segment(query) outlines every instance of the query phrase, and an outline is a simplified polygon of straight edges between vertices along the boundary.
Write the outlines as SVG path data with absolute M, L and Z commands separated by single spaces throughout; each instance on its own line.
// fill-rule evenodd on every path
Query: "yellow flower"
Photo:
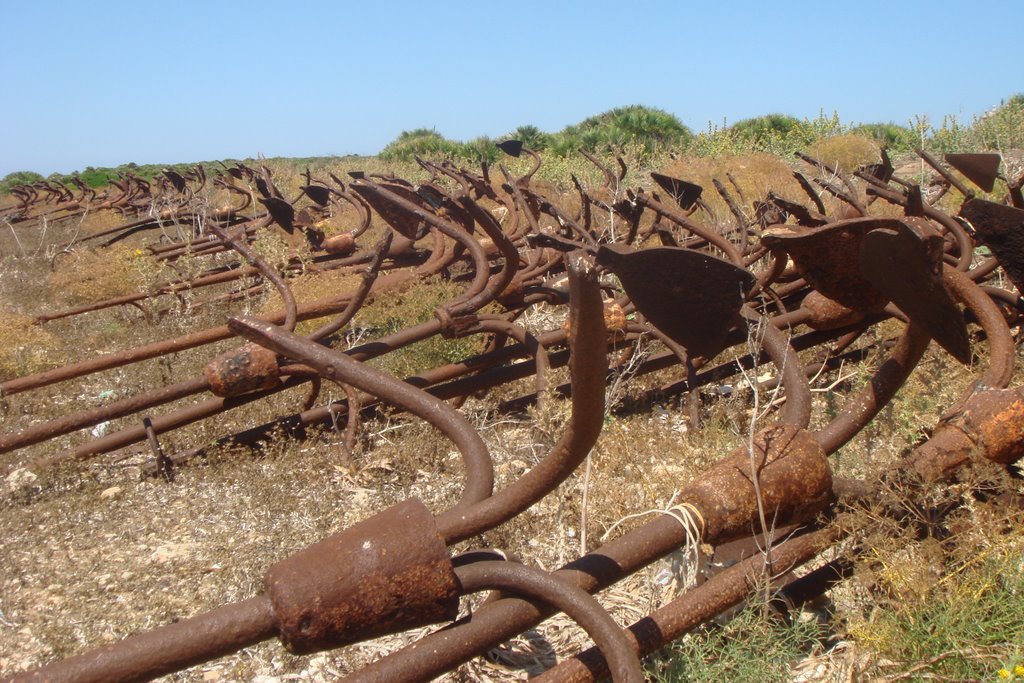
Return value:
M 1003 679 L 1009 679 L 1011 675 L 1009 670 L 1008 670 L 1004 668 L 1002 669 L 1001 669 L 997 672 L 999 677 Z
M 1013 673 L 1017 676 L 1024 676 L 1024 665 L 1019 664 L 1014 667 Z

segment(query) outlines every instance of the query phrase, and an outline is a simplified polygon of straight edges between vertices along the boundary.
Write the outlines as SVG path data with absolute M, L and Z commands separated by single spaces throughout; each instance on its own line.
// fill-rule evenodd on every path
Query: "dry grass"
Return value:
M 879 161 L 879 152 L 878 145 L 873 141 L 863 136 L 851 133 L 820 139 L 809 147 L 807 153 L 830 167 L 836 168 L 845 173 L 851 173 L 862 165 L 873 163 Z
M 794 201 L 802 201 L 806 198 L 792 174 L 795 164 L 766 153 L 753 153 L 737 156 L 705 157 L 684 157 L 667 162 L 660 170 L 665 174 L 699 184 L 705 189 L 701 197 L 715 212 L 721 222 L 731 226 L 731 215 L 725 202 L 715 190 L 711 180 L 716 179 L 722 182 L 738 204 L 746 211 L 750 211 L 752 203 L 762 199 L 771 191 Z M 732 175 L 743 194 L 742 199 L 727 179 L 726 172 Z
M 49 332 L 33 324 L 33 319 L 27 316 L 0 311 L 0 381 L 40 371 L 59 363 L 59 355 L 55 352 L 58 342 Z
M 51 293 L 51 299 L 69 306 L 97 301 L 146 291 L 157 269 L 152 259 L 140 249 L 121 244 L 99 250 L 78 250 L 67 257 L 56 260 L 57 268 L 47 279 L 47 287 Z
M 792 192 L 794 198 L 800 195 L 800 188 L 792 177 L 792 164 L 766 153 L 753 153 L 745 155 L 714 158 L 703 157 L 683 158 L 673 160 L 662 168 L 665 173 L 687 179 L 703 186 L 708 197 L 713 194 L 712 179 L 718 179 L 732 190 L 731 186 L 726 180 L 726 173 L 730 173 L 751 200 L 762 197 L 772 190 L 787 197 Z

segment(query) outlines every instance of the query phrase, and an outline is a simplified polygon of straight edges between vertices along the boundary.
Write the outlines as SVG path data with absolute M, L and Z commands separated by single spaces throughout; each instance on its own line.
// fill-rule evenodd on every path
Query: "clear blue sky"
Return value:
M 327 1 L 290 3 L 175 0 L 171 2 L 40 2 L 0 0 L 2 87 L 0 114 L 0 176 L 19 169 L 45 174 L 127 163 L 169 163 L 226 158 L 376 153 L 403 130 L 426 126 L 454 139 L 501 135 L 524 123 L 552 131 L 611 108 L 634 103 L 664 108 L 693 129 L 772 112 L 808 117 L 837 109 L 843 121 L 905 123 L 920 113 L 937 120 L 949 113 L 966 121 L 1024 88 L 1020 49 L 1024 26 L 1024 0 L 951 1 L 731 2 L 481 2 Z

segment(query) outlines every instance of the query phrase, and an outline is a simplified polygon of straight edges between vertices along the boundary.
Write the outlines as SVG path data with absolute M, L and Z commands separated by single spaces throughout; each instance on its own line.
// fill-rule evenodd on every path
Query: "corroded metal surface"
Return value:
M 872 285 L 894 303 L 916 323 L 921 326 L 946 350 L 961 363 L 968 364 L 971 358 L 971 351 L 964 319 L 942 281 L 941 272 L 942 239 L 935 232 L 921 236 L 904 223 L 892 229 L 882 228 L 871 231 L 864 238 L 860 254 L 861 271 Z
M 763 431 L 754 436 L 752 452 L 744 445 L 719 461 L 698 480 L 680 493 L 680 499 L 693 505 L 700 511 L 705 521 L 703 538 L 708 542 L 715 543 L 750 534 L 759 528 L 758 499 L 753 480 L 758 479 L 762 505 L 767 518 L 780 525 L 811 519 L 830 501 L 832 487 L 831 472 L 824 451 L 809 432 L 793 426 L 778 426 Z
M 969 153 L 953 154 L 944 154 L 944 160 L 979 187 L 986 192 L 993 192 L 999 169 L 1002 160 L 1001 155 L 992 153 Z
M 634 251 L 620 245 L 603 245 L 597 253 L 598 261 L 617 275 L 634 304 L 652 324 L 695 355 L 711 357 L 718 353 L 730 328 L 734 327 L 746 292 L 753 286 L 755 279 L 752 274 L 716 257 L 688 249 L 664 247 Z
M 807 311 L 809 318 L 807 324 L 815 330 L 829 330 L 847 326 L 864 319 L 865 313 L 859 310 L 848 307 L 830 298 L 818 291 L 812 291 L 802 301 L 801 308 Z
M 203 374 L 212 392 L 215 396 L 226 397 L 238 396 L 250 392 L 273 388 L 280 382 L 280 369 L 274 352 L 254 344 L 247 344 L 237 349 L 224 353 L 211 361 L 203 370 Z
M 309 653 L 433 623 L 455 619 L 458 606 L 457 582 L 447 548 L 434 523 L 434 518 L 421 501 L 410 499 L 303 550 L 271 567 L 264 579 L 265 590 L 274 611 L 275 625 L 284 644 L 293 653 Z
M 1024 210 L 975 198 L 966 201 L 959 212 L 962 217 L 968 220 L 983 243 L 994 253 L 1019 292 L 1024 293 Z
M 970 461 L 981 458 L 1005 465 L 1013 463 L 1024 457 L 1024 390 L 1018 389 L 985 389 L 973 394 L 955 413 L 944 416 L 932 436 L 905 459 L 902 465 L 905 470 L 913 472 L 928 482 L 947 478 Z
M 598 649 L 607 661 L 609 672 L 614 682 L 644 683 L 645 678 L 639 659 L 631 647 L 625 633 L 597 601 L 584 591 L 552 575 L 507 561 L 495 562 L 483 561 L 458 568 L 456 572 L 462 589 L 468 593 L 484 589 L 501 589 L 517 594 L 537 599 L 553 605 L 575 619 L 594 640 Z
M 766 247 L 783 249 L 790 255 L 797 270 L 815 290 L 848 308 L 868 313 L 881 310 L 889 300 L 874 288 L 861 272 L 859 258 L 864 237 L 873 230 L 894 226 L 898 221 L 871 218 L 839 221 L 820 228 L 809 228 L 791 225 L 772 226 L 762 234 L 761 241 Z

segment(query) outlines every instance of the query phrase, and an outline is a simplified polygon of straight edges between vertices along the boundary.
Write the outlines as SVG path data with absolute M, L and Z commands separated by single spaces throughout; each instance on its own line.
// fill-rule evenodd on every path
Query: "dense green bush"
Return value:
M 496 141 L 488 136 L 482 136 L 458 146 L 459 148 L 456 153 L 456 157 L 467 162 L 474 164 L 479 164 L 482 160 L 490 164 L 495 162 L 501 157 L 502 153 L 496 145 Z
M 800 120 L 787 115 L 773 114 L 744 120 L 730 126 L 717 127 L 709 124 L 708 129 L 699 133 L 686 148 L 687 153 L 697 156 L 715 156 L 744 154 L 759 152 L 785 157 L 791 156 L 795 151 L 804 150 L 819 140 L 845 134 L 849 131 L 849 126 L 843 124 L 835 112 L 830 116 L 822 112 L 816 118 Z
M 542 131 L 537 127 L 533 125 L 524 125 L 518 127 L 503 139 L 511 139 L 520 140 L 526 147 L 535 151 L 543 151 L 547 149 L 551 141 L 552 136 Z
M 753 141 L 773 136 L 784 138 L 792 134 L 801 124 L 800 120 L 792 116 L 776 113 L 758 117 L 741 120 L 730 127 L 733 134 L 739 136 L 748 138 Z
M 458 146 L 457 142 L 449 140 L 433 129 L 419 128 L 409 131 L 404 131 L 393 141 L 382 150 L 378 156 L 385 161 L 412 161 L 416 156 L 425 157 L 449 157 L 454 156 Z
M 692 137 L 692 132 L 673 115 L 658 109 L 637 105 L 614 109 L 570 126 L 555 134 L 546 134 L 534 125 L 521 125 L 502 139 L 519 139 L 527 147 L 536 151 L 546 151 L 557 156 L 565 156 L 582 150 L 594 153 L 621 151 L 628 146 L 649 154 L 658 149 L 684 146 Z M 447 139 L 435 130 L 421 128 L 411 131 L 405 131 L 383 149 L 378 156 L 385 161 L 410 161 L 416 156 L 436 158 L 443 157 L 477 163 L 482 160 L 493 162 L 501 157 L 495 145 L 496 140 L 484 136 L 465 143 Z
M 18 171 L 7 174 L 0 182 L 0 193 L 7 194 L 11 188 L 20 185 L 29 184 L 44 179 L 42 175 L 29 171 Z
M 133 162 L 129 162 L 115 167 L 97 167 L 88 166 L 82 171 L 76 171 L 68 174 L 52 173 L 46 178 L 53 182 L 60 182 L 70 185 L 73 178 L 78 178 L 88 186 L 94 189 L 105 187 L 114 179 L 125 173 L 130 173 L 150 182 L 155 178 L 165 169 L 173 169 L 180 173 L 184 173 L 194 168 L 197 163 L 205 164 L 208 168 L 215 165 L 209 162 L 199 162 L 183 164 L 147 164 L 141 165 Z
M 576 151 L 603 152 L 620 150 L 630 145 L 639 146 L 647 155 L 660 148 L 682 147 L 692 139 L 693 134 L 676 116 L 659 109 L 638 105 L 631 105 L 613 109 L 598 115 L 590 117 L 577 124 L 568 126 L 551 138 L 550 151 L 562 156 Z
M 487 136 L 481 136 L 468 142 L 460 142 L 448 139 L 433 129 L 420 128 L 410 131 L 404 131 L 380 152 L 379 159 L 388 162 L 411 162 L 417 157 L 429 159 L 451 159 L 476 164 L 485 161 L 492 163 L 498 159 L 501 154 L 493 139 Z

